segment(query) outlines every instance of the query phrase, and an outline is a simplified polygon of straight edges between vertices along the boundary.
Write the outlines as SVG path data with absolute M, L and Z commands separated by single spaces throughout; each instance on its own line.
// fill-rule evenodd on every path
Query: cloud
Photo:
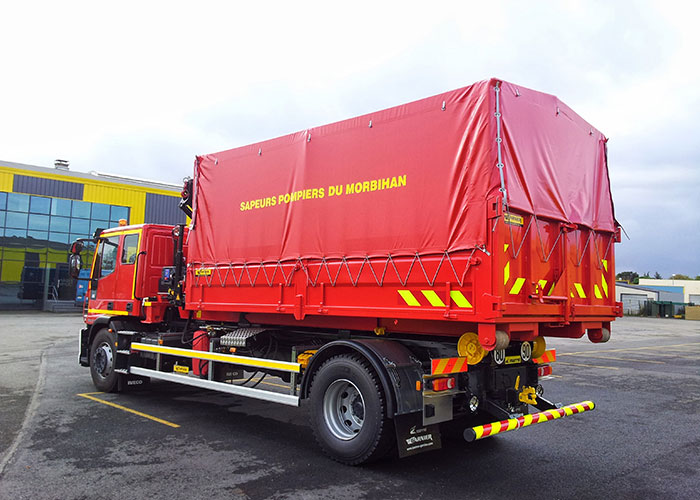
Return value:
M 700 225 L 698 164 L 700 147 L 694 132 L 700 104 L 700 66 L 695 65 L 700 36 L 686 3 L 670 1 L 627 2 L 575 1 L 528 3 L 500 2 L 355 2 L 348 4 L 330 2 L 196 3 L 123 1 L 118 4 L 82 2 L 11 3 L 4 7 L 0 44 L 13 49 L 0 53 L 4 76 L 0 105 L 0 157 L 10 161 L 51 166 L 55 158 L 67 158 L 76 170 L 98 170 L 176 182 L 191 172 L 193 156 L 227 149 L 381 109 L 496 76 L 543 92 L 554 93 L 609 137 L 610 174 L 618 217 L 634 239 L 619 246 L 618 267 L 700 275 L 697 229 Z

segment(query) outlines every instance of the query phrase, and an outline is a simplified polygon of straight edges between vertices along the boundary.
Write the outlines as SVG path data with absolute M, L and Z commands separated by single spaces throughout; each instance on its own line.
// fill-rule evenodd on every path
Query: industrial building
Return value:
M 696 305 L 700 305 L 700 280 L 684 280 L 662 279 L 640 278 L 639 281 L 640 286 L 656 290 L 670 292 L 675 295 L 674 301 L 686 303 L 690 303 Z
M 181 186 L 96 172 L 84 173 L 70 171 L 67 162 L 56 160 L 55 169 L 0 161 L 0 309 L 54 309 L 59 305 L 73 305 L 76 297 L 77 282 L 68 275 L 67 257 L 70 243 L 77 238 L 91 237 L 96 229 L 116 226 L 122 218 L 129 224 L 152 223 L 176 224 L 185 222 L 185 216 L 178 208 Z M 82 255 L 88 264 L 91 260 L 91 247 Z
M 659 291 L 644 287 L 629 284 L 625 282 L 617 282 L 615 290 L 616 292 L 616 301 L 622 302 L 624 315 L 638 315 L 643 312 L 648 302 L 659 301 Z

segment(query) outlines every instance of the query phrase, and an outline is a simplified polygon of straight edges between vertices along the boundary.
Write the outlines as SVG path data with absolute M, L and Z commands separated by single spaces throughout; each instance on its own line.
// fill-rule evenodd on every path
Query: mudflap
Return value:
M 439 424 L 423 425 L 423 416 L 421 411 L 399 415 L 395 415 L 394 419 L 399 457 L 402 458 L 428 451 L 442 449 L 441 437 Z
M 79 357 L 79 365 L 87 367 L 89 364 L 89 348 L 88 344 L 89 334 L 89 328 L 84 328 L 80 330 L 79 339 L 78 349 Z

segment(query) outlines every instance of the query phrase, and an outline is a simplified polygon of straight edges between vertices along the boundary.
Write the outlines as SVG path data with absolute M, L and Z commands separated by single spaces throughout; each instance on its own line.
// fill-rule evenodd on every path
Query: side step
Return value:
M 164 372 L 133 366 L 129 370 L 131 374 L 197 387 L 247 397 L 294 406 L 299 406 L 299 397 L 288 394 L 282 394 L 264 390 L 235 385 L 228 383 L 205 380 L 185 375 Z

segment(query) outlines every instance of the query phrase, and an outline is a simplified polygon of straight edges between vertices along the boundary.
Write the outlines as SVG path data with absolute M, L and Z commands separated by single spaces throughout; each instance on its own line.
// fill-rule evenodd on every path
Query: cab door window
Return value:
M 116 265 L 118 253 L 119 240 L 119 236 L 116 236 L 104 239 L 101 243 L 100 258 L 100 278 L 110 275 L 116 269 Z
M 139 234 L 129 234 L 124 237 L 121 259 L 121 264 L 135 264 L 138 251 L 138 246 Z

